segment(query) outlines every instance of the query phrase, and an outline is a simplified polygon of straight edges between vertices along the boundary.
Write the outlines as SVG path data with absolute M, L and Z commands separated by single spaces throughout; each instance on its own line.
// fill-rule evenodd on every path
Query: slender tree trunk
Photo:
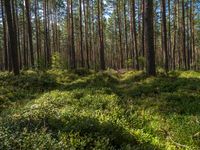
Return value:
M 176 68 L 176 51 L 177 43 L 176 45 L 177 41 L 177 0 L 175 0 L 174 9 L 174 40 L 173 45 L 174 43 L 173 48 L 173 70 L 177 69 Z
M 47 66 L 48 68 L 51 67 L 51 41 L 50 34 L 51 36 L 50 21 L 50 7 L 51 1 L 49 0 L 47 0 L 46 4 L 46 8 L 47 16 L 46 14 L 47 23 L 46 21 L 47 25 L 46 35 L 47 41 Z
M 23 5 L 22 9 L 23 17 L 23 66 L 26 70 L 28 67 L 28 61 L 26 55 L 27 57 L 27 53 L 26 40 L 26 26 L 25 13 L 25 9 Z
M 43 7 L 44 11 L 43 9 L 44 19 L 44 38 L 45 36 L 44 43 L 44 47 L 45 63 L 45 67 L 49 68 L 51 64 L 51 57 L 50 46 L 49 31 L 49 19 L 48 0 L 44 0 L 43 5 L 44 5 Z
M 187 49 L 187 69 L 190 70 L 191 66 L 190 67 L 191 63 L 191 45 L 190 47 L 191 43 L 190 40 L 191 42 L 190 37 L 191 39 L 190 34 L 190 29 L 189 24 L 190 26 L 189 21 L 189 1 L 187 0 L 186 13 L 187 20 L 186 23 L 187 21 L 186 25 L 187 29 L 186 36 L 187 34 L 186 39 L 187 43 L 186 41 L 187 47 L 186 45 Z
M 91 16 L 92 20 L 92 25 L 91 26 L 92 30 L 91 28 L 92 32 L 91 30 L 92 36 L 91 34 L 92 38 L 92 46 L 91 44 L 92 58 L 93 58 L 92 61 L 94 65 L 94 69 L 96 70 L 96 58 L 95 43 L 95 28 L 94 19 L 95 21 L 94 12 L 94 1 L 92 0 L 91 8 L 92 14 L 92 18 Z
M 191 21 L 190 19 L 191 25 L 191 29 L 192 43 L 192 52 L 193 50 L 192 55 L 193 53 L 192 57 L 194 68 L 195 69 L 197 69 L 196 64 L 196 57 L 197 59 L 196 54 L 197 56 L 196 52 L 195 39 L 195 29 L 194 14 L 195 9 L 194 4 L 195 0 L 191 0 L 191 16 L 190 17 Z
M 185 4 L 184 0 L 182 0 L 182 37 L 183 51 L 183 58 L 184 68 L 187 69 L 187 65 L 186 52 L 186 41 L 185 30 L 186 32 L 185 25 Z
M 127 19 L 126 15 L 127 17 L 126 10 L 126 0 L 124 0 L 124 11 L 123 9 L 124 13 L 124 26 L 125 40 L 125 49 L 126 57 L 127 65 L 126 63 L 128 69 L 130 67 L 128 66 L 129 64 L 128 65 L 129 57 L 129 52 L 128 41 L 127 26 Z
M 79 23 L 80 29 L 80 45 L 81 59 L 81 67 L 84 67 L 84 62 L 83 47 L 83 37 L 82 22 L 82 0 L 79 0 L 79 10 L 80 24 Z
M 28 31 L 29 39 L 29 43 L 30 55 L 31 67 L 34 67 L 34 56 L 33 49 L 32 34 L 32 28 L 31 21 L 30 6 L 30 1 L 29 0 L 25 0 L 26 12 L 27 21 L 28 25 Z
M 171 69 L 172 67 L 173 61 L 172 57 L 173 59 L 173 53 L 172 48 L 171 44 L 172 46 L 171 41 L 171 5 L 170 0 L 168 0 L 168 54 L 169 58 L 168 56 L 169 61 L 169 65 L 168 65 Z
M 18 11 L 19 13 L 18 8 L 18 4 L 16 0 L 14 1 L 15 5 L 15 11 L 16 9 L 15 15 L 16 25 L 17 39 L 18 50 L 19 64 L 19 68 L 22 69 L 22 61 L 21 52 L 20 37 L 20 33 L 19 20 L 18 13 L 19 15 Z
M 99 39 L 100 49 L 99 47 L 100 53 L 99 51 L 100 55 L 100 68 L 101 70 L 105 70 L 105 66 L 104 53 L 104 44 L 103 33 L 104 35 L 103 31 L 103 27 L 102 23 L 103 25 L 102 20 L 103 22 L 102 17 L 103 5 L 102 7 L 103 3 L 102 0 L 97 0 L 97 3 L 98 7 L 97 5 L 98 13 L 98 25 Z
M 130 32 L 131 34 L 130 39 L 131 43 L 130 44 L 131 54 L 132 64 L 132 68 L 135 69 L 135 48 L 134 39 L 133 24 L 133 18 L 134 20 L 133 15 L 133 11 L 135 10 L 132 3 L 133 3 L 132 0 L 129 0 L 129 5 L 130 5 L 129 9 L 130 15 Z M 115 31 L 116 33 L 116 28 Z M 115 25 L 114 26 L 115 28 Z
M 133 12 L 132 16 L 133 20 L 132 18 L 133 22 L 133 31 L 134 45 L 135 52 L 136 56 L 135 55 L 136 59 L 136 69 L 139 70 L 139 60 L 138 56 L 139 58 L 138 49 L 137 38 L 136 23 L 135 7 L 135 0 L 132 0 L 132 12 L 133 10 L 132 14 Z
M 118 28 L 119 32 L 119 42 L 120 56 L 120 68 L 124 68 L 124 58 L 123 53 L 122 42 L 122 38 L 121 23 L 121 19 L 119 11 L 121 10 L 119 10 L 120 8 L 120 0 L 117 5 L 117 14 L 118 22 L 118 26 L 119 30 Z
M 145 30 L 145 9 L 144 11 L 145 7 L 145 0 L 142 0 L 142 5 L 141 3 L 142 7 L 142 11 L 141 9 L 142 13 L 142 56 L 145 57 L 145 32 L 144 34 Z
M 43 46 L 44 50 L 44 62 L 46 68 L 48 66 L 47 57 L 47 48 L 48 50 L 47 45 L 47 41 L 48 43 L 47 38 L 47 19 L 46 14 L 47 16 L 46 10 L 47 0 L 44 0 L 43 3 L 43 14 L 44 20 L 43 18 L 44 22 L 43 20 L 44 32 L 44 42 Z
M 71 25 L 71 69 L 75 69 L 76 68 L 76 64 L 75 51 L 74 35 L 74 26 L 73 11 L 73 2 L 74 1 L 70 0 L 70 7 L 71 5 L 70 9 L 70 13 Z
M 167 43 L 167 33 L 166 18 L 166 1 L 164 0 L 162 0 L 162 30 L 163 40 L 162 44 L 163 50 L 165 54 L 165 71 L 168 72 L 169 70 L 168 54 Z
M 181 61 L 182 63 L 181 49 L 181 44 L 182 42 L 181 37 L 182 39 L 181 34 L 181 21 L 180 8 L 181 4 L 180 6 L 180 0 L 177 0 L 178 14 L 177 12 L 178 21 L 177 25 L 178 23 L 178 33 L 177 37 L 178 41 L 179 44 L 177 44 L 178 54 L 178 59 L 179 69 L 181 69 L 181 63 L 182 65 Z
M 89 58 L 88 62 L 89 66 L 88 66 L 90 70 L 92 58 L 92 35 L 91 37 L 92 33 L 92 29 L 91 31 L 92 27 L 91 19 L 92 21 L 91 17 L 91 13 L 90 9 L 91 9 L 90 5 L 90 1 L 87 0 L 86 3 L 87 7 L 86 7 L 88 22 L 87 20 L 88 24 L 88 31 L 89 29 L 88 34 L 89 42 L 88 40 L 89 45 L 88 43 L 89 54 Z
M 35 0 L 35 18 L 36 32 L 36 44 L 37 58 L 37 62 L 38 64 L 36 65 L 39 65 L 40 57 L 40 49 L 39 42 L 40 44 L 39 37 L 39 30 L 40 26 L 39 28 L 38 17 L 38 0 Z
M 87 7 L 89 6 L 86 6 L 86 1 L 84 0 L 83 6 L 84 10 L 85 25 L 85 40 L 86 54 L 86 60 L 87 68 L 89 69 L 90 68 L 89 61 L 89 51 L 88 36 L 88 12 L 85 11 L 87 11 L 86 8 Z

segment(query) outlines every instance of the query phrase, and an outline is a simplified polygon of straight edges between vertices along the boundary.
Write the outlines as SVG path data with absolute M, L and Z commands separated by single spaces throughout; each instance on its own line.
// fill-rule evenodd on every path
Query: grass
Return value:
M 81 70 L 72 72 L 59 70 L 50 70 L 46 72 L 39 72 L 29 71 L 23 72 L 21 76 L 16 77 L 7 73 L 0 73 L 0 149 L 25 149 L 29 150 L 33 149 L 53 149 L 88 149 L 111 150 L 115 149 L 130 150 L 136 149 L 141 150 L 161 149 L 166 150 L 175 150 L 179 149 L 184 150 L 200 150 L 200 73 L 191 71 L 185 72 L 178 71 L 170 72 L 168 76 L 160 74 L 156 77 L 148 77 L 142 72 L 130 71 L 120 74 L 112 70 L 99 73 Z

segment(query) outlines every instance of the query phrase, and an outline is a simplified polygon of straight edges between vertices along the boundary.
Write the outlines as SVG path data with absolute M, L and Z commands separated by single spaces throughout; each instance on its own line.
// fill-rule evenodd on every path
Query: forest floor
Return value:
M 71 72 L 59 70 L 50 70 L 43 72 L 38 72 L 30 71 L 22 72 L 22 75 L 17 77 L 7 73 L 0 73 L 0 150 L 12 149 L 33 150 L 37 149 L 42 150 L 53 149 L 51 150 L 62 149 L 79 150 L 83 149 L 88 150 L 92 149 L 107 150 L 111 149 L 134 150 L 145 150 L 158 149 L 175 150 L 179 149 L 200 150 L 200 73 L 191 71 L 189 72 L 183 72 L 179 71 L 171 72 L 167 76 L 161 73 L 156 77 L 146 77 L 143 72 L 130 71 L 120 74 L 112 70 L 101 73 L 90 72 L 82 70 Z

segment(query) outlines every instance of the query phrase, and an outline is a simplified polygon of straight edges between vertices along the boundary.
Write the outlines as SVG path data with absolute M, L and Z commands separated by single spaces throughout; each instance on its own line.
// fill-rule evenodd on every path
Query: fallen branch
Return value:
M 175 145 L 179 147 L 188 148 L 189 148 L 189 146 L 181 144 L 173 140 L 171 135 L 170 132 L 165 129 L 161 129 L 163 132 L 164 130 L 164 132 L 166 136 L 167 139 L 168 137 L 170 141 Z
M 189 148 L 189 146 L 178 143 L 174 141 L 171 137 L 172 136 L 168 136 L 168 137 L 173 144 L 179 147 Z

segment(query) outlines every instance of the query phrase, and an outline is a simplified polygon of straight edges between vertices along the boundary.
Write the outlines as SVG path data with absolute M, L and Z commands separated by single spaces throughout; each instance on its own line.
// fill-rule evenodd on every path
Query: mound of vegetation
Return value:
M 58 70 L 51 70 L 41 73 L 30 71 L 23 72 L 21 76 L 16 77 L 6 73 L 0 73 L 0 109 L 0 149 L 25 149 L 29 150 L 34 149 L 89 149 L 121 149 L 125 150 L 140 149 L 148 150 L 153 149 L 192 149 L 196 150 L 200 149 L 200 73 L 196 72 L 171 72 L 168 76 L 148 77 L 142 72 L 131 71 L 120 74 L 111 70 L 100 73 L 78 70 L 73 72 Z

